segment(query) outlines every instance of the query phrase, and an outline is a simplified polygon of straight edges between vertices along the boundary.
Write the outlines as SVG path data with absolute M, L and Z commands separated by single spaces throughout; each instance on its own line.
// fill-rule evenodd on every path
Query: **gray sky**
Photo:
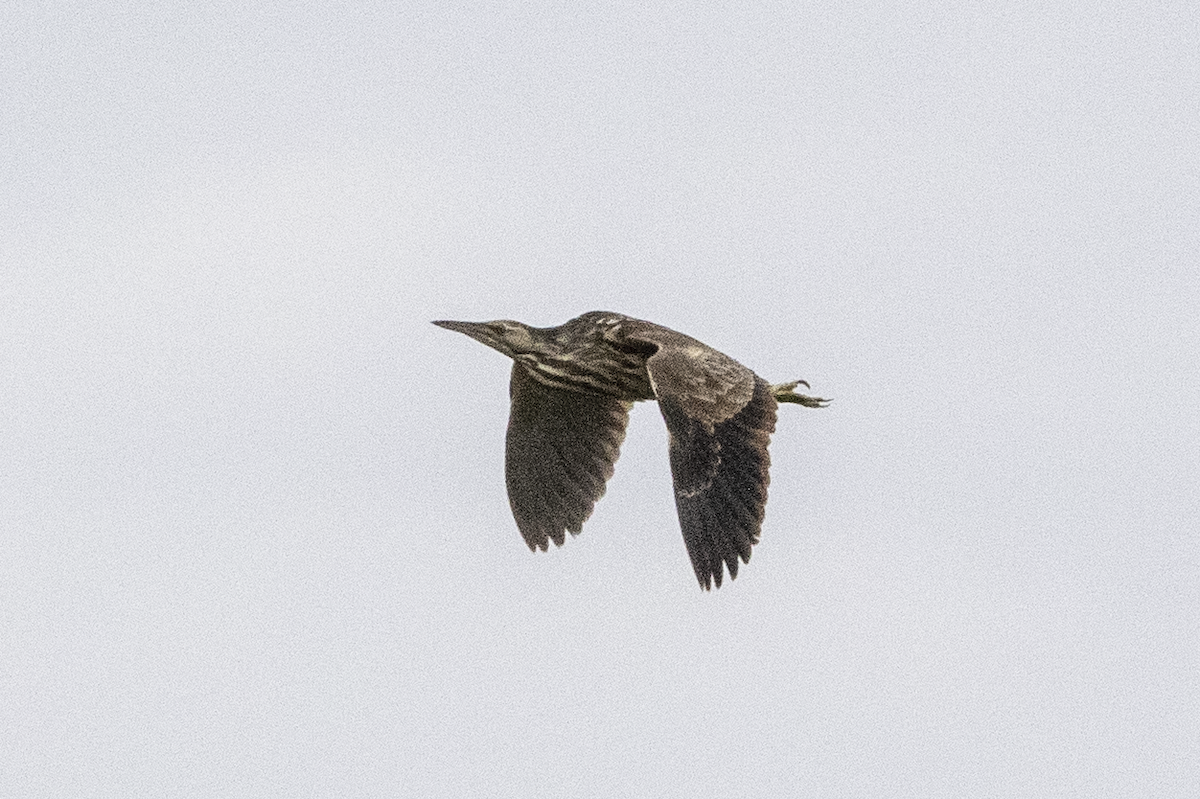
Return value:
M 0 269 L 0 796 L 1183 796 L 1200 781 L 1200 419 L 1195 408 L 1200 375 L 1200 12 L 1187 2 L 1086 4 L 1033 12 L 1024 4 L 596 4 L 489 4 L 459 12 L 441 4 L 6 4 L 0 15 Z M 508 512 L 502 462 L 509 361 L 428 320 L 510 318 L 551 326 L 592 308 L 618 311 L 676 327 L 730 354 L 773 381 L 806 377 L 831 409 L 781 408 L 763 539 L 736 581 L 709 595 L 698 591 L 675 518 L 662 420 L 652 403 L 636 408 L 616 475 L 583 534 L 549 555 L 527 551 Z

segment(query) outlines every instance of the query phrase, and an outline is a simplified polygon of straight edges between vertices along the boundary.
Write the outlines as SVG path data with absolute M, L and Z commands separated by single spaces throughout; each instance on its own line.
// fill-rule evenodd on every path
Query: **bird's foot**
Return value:
M 827 407 L 830 400 L 795 393 L 794 389 L 799 385 L 804 385 L 807 389 L 810 385 L 804 380 L 791 381 L 793 382 L 772 385 L 771 390 L 776 400 L 780 402 L 787 402 L 800 404 L 806 407 L 815 408 Z

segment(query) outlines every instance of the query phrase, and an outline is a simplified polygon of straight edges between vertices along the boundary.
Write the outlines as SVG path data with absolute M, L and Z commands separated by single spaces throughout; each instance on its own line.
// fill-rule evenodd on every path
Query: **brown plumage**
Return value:
M 567 531 L 578 535 L 613 473 L 633 401 L 657 399 L 668 429 L 670 458 L 678 515 L 688 552 L 701 587 L 721 586 L 724 567 L 734 579 L 740 560 L 747 563 L 760 535 L 769 481 L 768 445 L 779 401 L 822 408 L 828 401 L 793 392 L 804 380 L 772 386 L 735 360 L 693 338 L 661 326 L 614 313 L 594 311 L 554 328 L 535 328 L 508 320 L 479 323 L 436 321 L 436 325 L 468 335 L 514 359 L 510 388 L 511 408 L 506 447 L 506 482 L 516 524 L 530 548 L 546 550 L 550 540 L 561 546 Z

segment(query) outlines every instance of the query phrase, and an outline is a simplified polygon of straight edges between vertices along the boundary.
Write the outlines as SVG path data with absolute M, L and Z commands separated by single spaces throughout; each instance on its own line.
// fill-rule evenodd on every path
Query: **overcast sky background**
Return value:
M 1200 782 L 1200 320 L 1200 14 L 1190 2 L 1060 4 L 1036 12 L 1024 4 L 642 3 L 352 4 L 16 2 L 0 10 L 0 763 L 0 796 L 1185 796 Z M 550 554 L 528 552 L 508 512 L 502 466 L 509 361 L 429 320 L 510 318 L 551 326 L 592 308 L 620 311 L 689 332 L 775 381 L 806 377 L 830 409 L 781 408 L 763 539 L 737 580 L 708 595 L 698 590 L 675 518 L 662 420 L 653 403 L 636 407 L 614 480 L 582 535 Z

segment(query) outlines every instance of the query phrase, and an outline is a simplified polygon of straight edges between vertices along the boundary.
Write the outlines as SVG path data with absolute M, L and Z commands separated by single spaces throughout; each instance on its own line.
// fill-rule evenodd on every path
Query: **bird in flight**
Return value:
M 537 328 L 507 319 L 487 322 L 435 321 L 436 326 L 462 333 L 514 359 L 510 385 L 511 408 L 506 441 L 506 484 L 515 523 L 531 550 L 547 550 L 550 539 L 561 547 L 567 531 L 578 535 L 612 476 L 633 401 L 657 400 L 668 429 L 669 453 L 678 515 L 686 547 L 702 590 L 721 585 L 724 565 L 734 580 L 740 560 L 748 563 L 752 546 L 759 541 L 769 482 L 768 438 L 775 428 L 777 403 L 790 402 L 813 408 L 824 407 L 829 401 L 794 392 L 803 381 L 772 385 L 735 360 L 693 338 L 660 325 L 610 312 L 592 311 L 556 327 Z

